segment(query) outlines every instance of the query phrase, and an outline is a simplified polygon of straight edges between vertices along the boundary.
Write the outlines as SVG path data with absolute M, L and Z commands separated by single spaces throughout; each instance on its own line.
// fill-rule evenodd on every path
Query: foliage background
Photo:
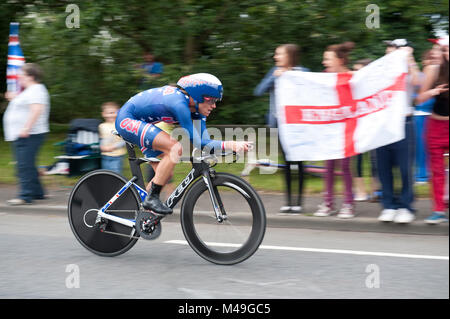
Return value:
M 416 59 L 420 60 L 421 54 L 432 45 L 425 40 L 434 36 L 433 27 L 440 23 L 442 28 L 448 31 L 448 0 L 436 0 L 419 2 L 404 0 L 369 1 L 357 0 L 348 1 L 314 0 L 297 1 L 279 0 L 266 1 L 260 0 L 219 1 L 213 0 L 178 0 L 164 1 L 142 0 L 94 0 L 75 1 L 71 0 L 27 1 L 7 0 L 0 3 L 0 66 L 0 78 L 5 79 L 9 22 L 20 21 L 20 39 L 27 62 L 38 62 L 46 73 L 45 82 L 51 94 L 51 122 L 66 123 L 77 117 L 100 117 L 100 103 L 112 100 L 122 104 L 131 96 L 143 88 L 139 86 L 141 74 L 136 65 L 142 62 L 142 51 L 152 49 L 158 60 L 164 63 L 164 74 L 147 86 L 157 86 L 176 81 L 180 76 L 194 72 L 209 72 L 218 76 L 224 84 L 224 99 L 209 121 L 218 124 L 265 124 L 264 116 L 268 107 L 268 97 L 253 97 L 253 89 L 273 64 L 273 51 L 280 43 L 297 43 L 302 47 L 301 64 L 315 71 L 321 71 L 322 54 L 327 45 L 350 40 L 358 45 L 352 54 L 352 61 L 361 58 L 377 58 L 384 54 L 383 39 L 406 38 L 414 43 Z M 365 8 L 372 2 L 380 7 L 380 28 L 368 29 L 365 24 L 368 13 Z M 71 3 L 78 4 L 80 11 L 80 28 L 66 28 L 66 19 L 69 14 L 65 9 Z M 0 108 L 3 113 L 7 103 L 0 96 Z M 0 81 L 0 93 L 6 90 L 5 81 Z

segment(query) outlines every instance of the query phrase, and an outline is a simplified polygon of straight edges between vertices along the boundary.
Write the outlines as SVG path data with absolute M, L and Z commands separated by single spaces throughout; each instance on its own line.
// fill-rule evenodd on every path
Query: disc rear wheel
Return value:
M 93 253 L 103 256 L 116 256 L 122 254 L 130 249 L 136 242 L 138 238 L 135 231 L 134 227 L 129 227 L 110 220 L 105 220 L 99 225 L 95 225 L 98 210 L 106 204 L 127 182 L 123 177 L 111 171 L 103 170 L 98 170 L 87 174 L 80 179 L 70 194 L 68 206 L 68 216 L 70 225 L 73 232 L 78 241 L 86 248 Z M 139 198 L 131 185 L 107 210 L 106 213 L 131 220 L 135 220 L 140 207 Z

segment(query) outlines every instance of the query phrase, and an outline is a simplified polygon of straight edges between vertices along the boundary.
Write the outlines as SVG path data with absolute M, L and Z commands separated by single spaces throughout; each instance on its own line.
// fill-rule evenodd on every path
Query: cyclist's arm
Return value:
M 210 141 L 205 145 L 207 149 L 212 151 L 216 150 L 220 150 L 224 151 L 225 149 L 225 141 L 212 140 L 206 127 L 206 118 L 205 116 L 201 116 L 199 120 L 201 121 L 200 125 L 202 140 L 206 141 Z M 218 147 L 217 142 L 220 142 L 220 148 Z
M 172 108 L 172 113 L 174 113 L 181 127 L 187 130 L 191 143 L 196 147 L 200 147 L 203 149 L 206 145 L 210 151 L 214 151 L 219 150 L 223 150 L 224 142 L 217 140 L 211 140 L 206 130 L 205 121 L 200 118 L 198 119 L 192 119 L 192 117 L 189 109 L 186 105 L 182 104 Z
M 226 150 L 230 150 L 238 152 L 244 151 L 248 151 L 250 146 L 251 142 L 243 141 L 225 141 L 211 140 L 210 136 L 206 127 L 206 117 L 201 115 L 201 122 L 200 127 L 201 131 L 202 141 L 207 141 L 205 145 L 201 147 L 207 151 L 212 152 L 218 150 L 224 151 Z M 221 144 L 219 149 L 218 142 L 222 143 Z
M 253 142 L 243 141 L 221 141 L 221 150 L 223 151 L 227 150 L 228 151 L 230 150 L 238 152 L 244 151 L 248 151 L 252 143 Z M 204 141 L 205 140 L 209 140 L 211 144 L 212 143 L 216 143 L 218 141 L 216 140 L 211 140 L 208 132 L 206 126 L 206 117 L 202 115 L 201 128 L 201 133 Z M 212 148 L 210 144 L 206 146 L 208 150 L 217 150 L 217 148 Z

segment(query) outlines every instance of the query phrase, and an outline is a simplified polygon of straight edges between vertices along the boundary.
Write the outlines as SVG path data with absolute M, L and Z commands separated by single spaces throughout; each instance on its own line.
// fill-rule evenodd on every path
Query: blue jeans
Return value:
M 123 156 L 108 156 L 102 155 L 101 158 L 101 163 L 102 169 L 105 169 L 113 171 L 119 174 L 122 174 L 122 170 L 123 164 L 122 165 Z
M 428 174 L 427 159 L 428 155 L 425 140 L 425 136 L 424 132 L 426 123 L 428 116 L 424 115 L 420 115 L 418 116 L 414 116 L 414 120 L 416 133 L 416 145 L 415 168 L 415 180 L 424 182 L 428 181 Z
M 387 145 L 381 147 L 376 150 L 377 162 L 377 167 L 380 181 L 382 188 L 382 198 L 381 202 L 384 209 L 393 209 L 406 208 L 413 212 L 412 204 L 414 200 L 413 187 L 413 170 L 415 143 L 415 137 L 414 124 L 409 116 L 405 124 L 405 138 L 397 142 Z M 393 170 L 398 165 L 402 184 L 400 196 L 394 195 L 394 179 Z
M 45 193 L 39 178 L 39 174 L 36 165 L 36 158 L 39 150 L 43 143 L 46 133 L 41 134 L 33 134 L 26 138 L 20 138 L 12 142 L 15 158 L 17 162 L 16 167 L 16 175 L 19 181 L 19 192 L 18 197 L 30 203 L 34 199 L 44 198 Z

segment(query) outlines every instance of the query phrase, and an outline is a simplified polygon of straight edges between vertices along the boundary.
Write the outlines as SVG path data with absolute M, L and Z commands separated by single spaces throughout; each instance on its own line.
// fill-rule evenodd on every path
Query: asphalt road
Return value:
M 449 247 L 448 236 L 430 236 L 277 228 L 268 228 L 263 244 L 257 253 L 245 262 L 232 266 L 218 266 L 203 260 L 186 244 L 179 223 L 164 222 L 162 236 L 153 241 L 140 240 L 132 249 L 123 255 L 111 258 L 96 256 L 85 249 L 75 239 L 65 216 L 25 213 L 0 212 L 0 298 L 97 298 L 220 299 L 308 299 L 335 298 L 339 299 L 356 298 L 360 299 L 385 298 L 449 298 Z

